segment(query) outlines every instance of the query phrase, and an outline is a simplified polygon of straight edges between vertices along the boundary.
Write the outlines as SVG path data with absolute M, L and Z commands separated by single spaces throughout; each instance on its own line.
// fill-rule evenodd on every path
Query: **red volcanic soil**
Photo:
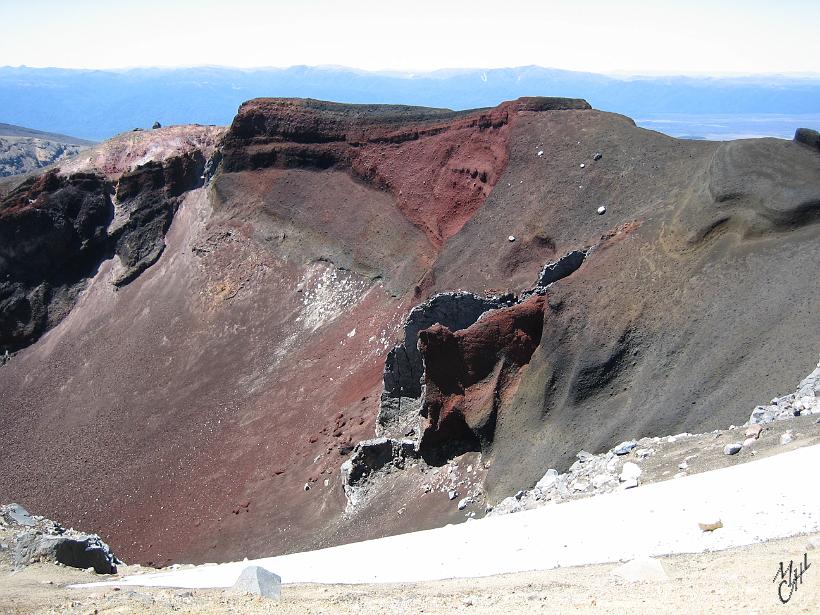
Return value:
M 597 453 L 627 438 L 716 428 L 744 421 L 750 408 L 787 389 L 815 363 L 820 337 L 814 302 L 820 291 L 815 263 L 820 262 L 818 153 L 797 143 L 768 140 L 714 143 L 677 140 L 635 127 L 629 118 L 591 110 L 581 101 L 522 99 L 488 110 L 457 112 L 406 107 L 339 105 L 314 101 L 264 99 L 244 104 L 221 145 L 222 165 L 207 185 L 184 193 L 156 261 L 118 290 L 113 284 L 122 265 L 116 258 L 97 263 L 70 314 L 0 368 L 0 501 L 20 501 L 30 510 L 103 535 L 128 562 L 212 561 L 277 554 L 464 520 L 454 501 L 397 476 L 408 505 L 399 512 L 389 489 L 347 515 L 339 470 L 353 443 L 374 436 L 385 357 L 400 340 L 407 311 L 434 293 L 458 289 L 479 293 L 531 289 L 544 265 L 571 251 L 597 246 L 578 269 L 539 296 L 486 315 L 462 332 L 433 327 L 421 337 L 428 366 L 428 440 L 445 439 L 447 425 L 458 425 L 481 453 L 489 503 L 532 485 L 550 467 L 564 469 L 581 448 Z M 101 152 L 84 166 L 114 183 L 153 150 L 168 159 L 172 137 L 211 157 L 214 135 L 199 128 L 188 141 L 178 132 Z

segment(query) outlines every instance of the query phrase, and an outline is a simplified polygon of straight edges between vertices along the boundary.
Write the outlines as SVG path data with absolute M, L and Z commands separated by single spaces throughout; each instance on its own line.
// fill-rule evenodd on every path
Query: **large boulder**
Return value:
M 236 582 L 231 588 L 231 592 L 246 595 L 255 595 L 275 600 L 279 600 L 281 596 L 281 577 L 260 566 L 248 566 L 241 573 Z
M 45 534 L 34 528 L 23 532 L 15 538 L 13 548 L 13 561 L 15 566 L 23 566 L 37 562 L 53 562 L 81 569 L 93 568 L 97 574 L 114 574 L 117 570 L 117 560 L 109 546 L 96 535 L 67 530 L 63 533 Z
M 803 144 L 820 151 L 820 133 L 816 130 L 805 128 L 798 128 L 795 133 L 794 140 L 795 142 Z
M 97 534 L 90 534 L 67 528 L 52 520 L 31 514 L 19 504 L 0 506 L 0 517 L 14 529 L 19 529 L 11 543 L 13 565 L 20 567 L 39 562 L 51 562 L 82 569 L 93 568 L 97 574 L 114 574 L 117 570 L 117 564 L 122 563 L 113 553 L 108 545 Z

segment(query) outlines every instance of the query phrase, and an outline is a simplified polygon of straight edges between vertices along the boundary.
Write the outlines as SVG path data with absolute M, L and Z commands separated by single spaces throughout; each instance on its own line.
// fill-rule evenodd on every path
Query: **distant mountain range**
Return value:
M 541 95 L 585 98 L 596 108 L 626 114 L 647 125 L 679 135 L 702 137 L 709 135 L 709 125 L 696 119 L 717 114 L 730 119 L 739 116 L 788 116 L 787 126 L 756 126 L 759 133 L 786 136 L 801 122 L 820 121 L 820 77 L 753 77 L 737 78 L 639 77 L 619 78 L 595 74 L 542 68 L 534 66 L 491 70 L 472 69 L 439 71 L 420 74 L 374 73 L 339 67 L 294 67 L 283 69 L 242 69 L 211 67 L 169 69 L 145 68 L 115 71 L 0 67 L 0 121 L 99 140 L 136 127 L 150 127 L 154 120 L 164 124 L 229 124 L 241 102 L 257 97 L 291 96 L 360 103 L 397 103 L 456 109 L 487 107 L 522 96 Z M 726 134 L 734 129 L 718 122 Z M 680 115 L 689 118 L 681 125 Z
M 30 172 L 48 165 L 75 154 L 93 144 L 93 142 L 60 134 L 48 133 L 8 124 L 0 123 L 0 177 Z

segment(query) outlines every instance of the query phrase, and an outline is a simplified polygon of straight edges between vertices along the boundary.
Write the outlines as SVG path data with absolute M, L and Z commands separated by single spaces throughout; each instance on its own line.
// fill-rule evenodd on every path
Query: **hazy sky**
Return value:
M 450 67 L 503 67 L 535 64 L 548 67 L 599 72 L 704 74 L 799 72 L 820 73 L 820 0 L 544 0 L 540 1 L 354 0 L 220 0 L 0 0 L 0 65 L 18 65 L 96 68 L 213 65 L 247 67 L 334 64 L 373 70 L 419 71 Z

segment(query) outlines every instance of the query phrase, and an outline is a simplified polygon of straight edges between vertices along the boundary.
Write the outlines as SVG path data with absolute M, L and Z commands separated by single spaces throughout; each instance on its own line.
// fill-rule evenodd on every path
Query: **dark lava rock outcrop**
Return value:
M 3 519 L 5 527 L 14 531 L 14 537 L 11 542 L 12 558 L 15 567 L 21 567 L 38 562 L 51 562 L 82 569 L 93 568 L 97 574 L 116 574 L 118 564 L 123 564 L 114 554 L 108 545 L 97 534 L 89 534 L 65 527 L 59 523 L 41 516 L 32 515 L 18 504 L 0 505 L 0 515 Z
M 149 162 L 128 173 L 122 175 L 116 185 L 115 197 L 121 205 L 121 215 L 125 219 L 110 232 L 115 243 L 115 251 L 125 269 L 113 283 L 118 286 L 128 283 L 148 267 L 157 261 L 165 246 L 164 238 L 178 206 L 181 195 L 201 184 L 205 161 L 201 152 L 197 151 L 180 156 L 171 158 L 162 163 Z
M 113 216 L 113 208 L 104 179 L 94 174 L 76 174 L 66 178 L 53 171 L 29 179 L 0 201 L 0 351 L 15 350 L 31 342 L 65 316 L 72 306 L 80 281 L 92 275 L 96 266 L 105 256 L 108 246 L 107 227 Z
M 29 344 L 61 320 L 72 308 L 87 279 L 94 275 L 101 262 L 117 254 L 123 267 L 113 283 L 118 286 L 128 283 L 158 259 L 164 248 L 164 238 L 182 194 L 200 184 L 205 161 L 200 151 L 157 162 L 150 162 L 122 175 L 114 187 L 104 176 L 94 173 L 74 173 L 64 177 L 57 169 L 26 179 L 0 200 L 0 352 L 14 351 Z
M 382 470 L 388 465 L 401 470 L 408 459 L 418 459 L 418 452 L 414 441 L 407 439 L 398 440 L 381 437 L 360 442 L 355 447 L 350 456 L 341 466 L 342 483 L 349 507 L 355 507 L 363 496 L 361 489 L 371 474 Z
M 805 128 L 800 128 L 795 131 L 794 141 L 808 146 L 816 150 L 820 151 L 820 133 L 816 130 Z
M 404 325 L 404 341 L 389 352 L 386 358 L 383 377 L 384 384 L 377 421 L 377 432 L 395 437 L 407 436 L 416 433 L 421 403 L 424 367 L 421 353 L 418 348 L 419 332 L 435 324 L 441 324 L 453 332 L 469 327 L 486 311 L 513 304 L 512 295 L 505 296 L 483 297 L 468 292 L 453 292 L 437 294 L 411 311 Z

